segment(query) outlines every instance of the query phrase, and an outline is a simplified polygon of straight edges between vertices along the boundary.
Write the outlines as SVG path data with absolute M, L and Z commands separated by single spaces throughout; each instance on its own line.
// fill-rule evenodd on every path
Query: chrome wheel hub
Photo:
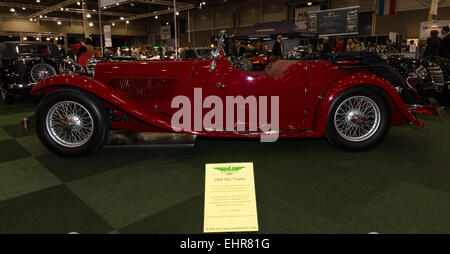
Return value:
M 56 104 L 48 111 L 46 118 L 46 125 L 49 135 L 55 142 L 64 147 L 73 148 L 79 147 L 87 143 L 92 136 L 94 127 L 92 117 L 88 110 L 80 104 L 72 101 L 64 101 Z
M 343 101 L 337 108 L 334 118 L 335 127 L 339 135 L 348 141 L 355 142 L 361 142 L 371 138 L 377 131 L 380 125 L 381 114 L 378 105 L 370 98 L 363 96 L 354 96 Z

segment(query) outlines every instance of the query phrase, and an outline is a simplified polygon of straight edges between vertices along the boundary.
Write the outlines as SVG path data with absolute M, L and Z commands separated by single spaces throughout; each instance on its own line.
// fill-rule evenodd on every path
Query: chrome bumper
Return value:
M 11 84 L 7 85 L 8 89 L 12 90 L 27 89 L 32 89 L 37 83 L 21 84 L 13 83 L 15 84 Z
M 407 108 L 410 113 L 414 114 L 418 114 L 435 115 L 443 116 L 446 114 L 445 107 L 435 107 L 428 105 L 421 105 L 415 104 L 413 105 L 406 105 Z

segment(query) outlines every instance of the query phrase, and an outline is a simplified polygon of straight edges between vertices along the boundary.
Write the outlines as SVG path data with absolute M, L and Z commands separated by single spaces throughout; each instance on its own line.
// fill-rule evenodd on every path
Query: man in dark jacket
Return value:
M 443 57 L 444 58 L 450 58 L 450 39 L 449 28 L 450 27 L 446 26 L 442 29 L 441 34 L 443 35 L 443 39 L 442 39 L 439 52 L 439 56 Z
M 430 33 L 430 38 L 427 39 L 427 44 L 426 49 L 424 55 L 424 57 L 435 56 L 439 56 L 439 52 L 441 41 L 442 40 L 438 37 L 439 33 L 437 30 L 432 30 Z
M 272 50 L 272 54 L 275 60 L 279 60 L 284 58 L 284 44 L 283 39 L 281 35 L 278 35 L 277 41 L 274 44 Z

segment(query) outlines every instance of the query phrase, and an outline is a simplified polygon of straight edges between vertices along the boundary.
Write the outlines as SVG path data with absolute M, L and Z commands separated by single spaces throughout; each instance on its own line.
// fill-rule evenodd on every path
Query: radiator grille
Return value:
M 443 73 L 440 67 L 436 66 L 437 67 L 429 67 L 429 71 L 431 78 L 434 83 L 440 84 L 444 84 L 444 80 Z
M 176 81 L 177 80 L 173 78 L 169 78 L 135 79 L 112 78 L 108 80 L 108 85 L 113 88 L 131 97 L 135 98 L 158 99 L 171 99 L 172 97 Z

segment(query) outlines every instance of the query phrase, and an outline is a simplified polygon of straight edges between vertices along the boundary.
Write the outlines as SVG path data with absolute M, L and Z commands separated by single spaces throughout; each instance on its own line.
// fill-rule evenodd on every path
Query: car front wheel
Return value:
M 381 93 L 373 88 L 367 87 L 360 87 L 356 88 L 352 88 L 344 92 L 336 98 L 331 107 L 328 116 L 326 132 L 326 136 L 329 142 L 338 147 L 350 151 L 363 151 L 372 148 L 381 143 L 386 136 L 390 126 L 391 119 L 390 108 L 388 103 Z
M 36 130 L 39 137 L 43 144 L 50 150 L 60 155 L 68 157 L 73 157 L 93 154 L 101 148 L 106 139 L 109 126 L 104 107 L 96 97 L 92 95 L 76 89 L 62 89 L 54 92 L 44 97 L 38 106 L 36 113 Z

